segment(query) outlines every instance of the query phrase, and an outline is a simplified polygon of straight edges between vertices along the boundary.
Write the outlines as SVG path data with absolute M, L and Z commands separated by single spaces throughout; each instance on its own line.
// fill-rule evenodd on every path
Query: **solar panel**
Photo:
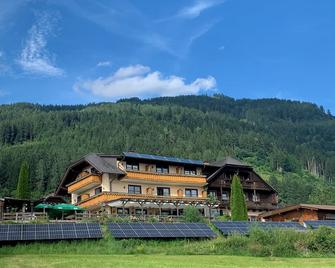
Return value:
M 257 222 L 237 221 L 230 221 L 225 222 L 213 222 L 214 225 L 225 235 L 230 235 L 236 233 L 244 235 L 248 234 L 253 227 L 256 227 L 267 230 L 267 229 L 282 228 L 290 229 L 299 230 L 301 231 L 306 229 L 302 226 L 302 225 L 296 222 Z
M 308 226 L 314 229 L 316 229 L 320 227 L 320 226 L 324 226 L 331 227 L 335 228 L 335 220 L 318 220 L 314 221 L 305 221 L 304 223 Z
M 123 152 L 124 156 L 133 158 L 146 159 L 153 160 L 170 162 L 186 164 L 201 165 L 205 164 L 200 160 L 195 160 L 179 158 L 174 157 L 162 156 L 157 155 L 143 154 L 131 152 Z
M 54 224 L 0 224 L 0 241 L 22 241 L 45 240 L 56 240 L 79 239 L 102 238 L 102 233 L 100 225 L 96 223 L 62 223 L 58 224 L 56 223 Z
M 206 224 L 198 223 L 177 223 L 175 224 L 171 223 L 167 224 L 161 223 L 109 223 L 109 229 L 112 235 L 116 238 L 212 238 L 217 236 Z

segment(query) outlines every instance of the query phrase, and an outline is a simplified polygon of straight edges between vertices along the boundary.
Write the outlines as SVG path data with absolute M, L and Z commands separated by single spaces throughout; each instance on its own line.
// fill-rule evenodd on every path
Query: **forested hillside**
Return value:
M 272 99 L 252 100 L 236 100 L 220 95 L 211 97 L 197 96 L 166 97 L 142 101 L 138 99 L 121 100 L 117 103 L 107 103 L 71 106 L 45 106 L 24 103 L 0 106 L 0 196 L 11 195 L 16 187 L 20 165 L 25 160 L 29 163 L 32 188 L 35 197 L 54 190 L 69 163 L 90 152 L 118 153 L 129 150 L 147 153 L 159 154 L 206 160 L 215 160 L 231 155 L 251 164 L 279 191 L 281 204 L 287 204 L 301 202 L 326 203 L 335 203 L 335 118 L 321 107 L 312 104 Z

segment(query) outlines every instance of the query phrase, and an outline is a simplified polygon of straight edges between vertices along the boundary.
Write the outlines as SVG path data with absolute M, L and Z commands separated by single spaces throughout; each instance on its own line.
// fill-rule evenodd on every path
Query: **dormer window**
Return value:
M 129 170 L 138 171 L 139 169 L 139 164 L 137 163 L 131 162 L 127 162 L 126 165 L 126 169 Z
M 158 173 L 162 173 L 166 174 L 169 173 L 169 167 L 165 165 L 156 165 L 156 172 Z
M 196 175 L 196 169 L 194 168 L 185 167 L 184 172 L 185 175 Z

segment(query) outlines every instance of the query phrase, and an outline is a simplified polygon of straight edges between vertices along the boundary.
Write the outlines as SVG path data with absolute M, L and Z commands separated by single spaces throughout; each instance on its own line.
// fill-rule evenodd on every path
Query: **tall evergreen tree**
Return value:
M 24 161 L 21 166 L 17 187 L 16 193 L 16 197 L 22 199 L 28 199 L 30 198 L 29 179 L 29 167 L 27 162 L 25 161 Z
M 231 219 L 234 221 L 244 221 L 248 219 L 247 210 L 244 193 L 243 194 L 243 189 L 239 178 L 236 174 L 233 177 L 231 188 L 230 204 L 231 212 Z

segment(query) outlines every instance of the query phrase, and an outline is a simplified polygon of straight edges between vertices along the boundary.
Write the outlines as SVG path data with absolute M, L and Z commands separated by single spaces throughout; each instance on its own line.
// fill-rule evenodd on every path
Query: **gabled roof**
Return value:
M 238 160 L 229 156 L 225 158 L 224 159 L 215 161 L 208 164 L 206 165 L 218 167 L 222 167 L 228 165 L 235 166 L 246 167 L 250 167 L 250 165 L 245 164 Z
M 217 161 L 207 164 L 207 166 L 215 167 L 219 168 L 207 178 L 207 182 L 209 183 L 214 180 L 224 172 L 224 171 L 227 167 L 231 167 L 236 168 L 237 171 L 240 168 L 246 168 L 250 170 L 252 172 L 266 185 L 272 190 L 277 193 L 277 190 L 275 189 L 266 181 L 258 174 L 255 171 L 250 165 L 244 164 L 238 160 L 231 157 L 226 157 L 225 159 Z
M 196 160 L 180 158 L 167 156 L 154 155 L 148 154 L 144 154 L 132 152 L 123 152 L 123 154 L 125 157 L 132 158 L 142 159 L 158 161 L 174 163 L 183 164 L 196 165 L 200 166 L 204 165 L 204 162 L 200 160 Z
M 126 173 L 125 172 L 118 168 L 117 165 L 116 158 L 120 156 L 113 155 L 109 155 L 93 153 L 91 153 L 84 156 L 78 160 L 72 163 L 67 169 L 55 193 L 58 194 L 63 190 L 61 190 L 69 174 L 74 172 L 72 171 L 75 167 L 81 165 L 85 165 L 85 163 L 87 163 L 92 166 L 97 170 L 102 173 L 108 173 L 120 175 L 124 175 Z M 68 184 L 69 182 L 65 183 Z
M 116 158 L 112 156 L 102 155 L 94 153 L 92 153 L 83 157 L 82 159 L 86 161 L 99 171 L 99 172 L 104 173 L 122 174 L 126 174 L 124 172 L 117 167 Z
M 327 205 L 309 204 L 296 204 L 298 205 L 293 205 L 281 208 L 267 212 L 260 214 L 259 217 L 267 217 L 276 215 L 300 209 L 319 210 L 328 210 L 335 211 L 335 205 Z

